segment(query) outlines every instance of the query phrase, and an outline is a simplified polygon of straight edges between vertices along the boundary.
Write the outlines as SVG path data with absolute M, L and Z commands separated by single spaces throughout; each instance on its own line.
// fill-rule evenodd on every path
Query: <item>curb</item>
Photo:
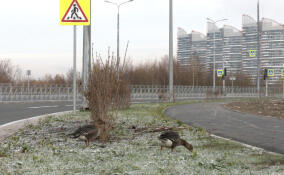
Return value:
M 68 114 L 74 111 L 65 111 L 63 112 L 54 113 L 50 114 L 46 114 L 29 118 L 15 121 L 5 124 L 0 126 L 0 141 L 5 139 L 10 136 L 14 134 L 21 129 L 22 129 L 26 127 L 31 124 L 35 125 L 36 124 L 42 119 L 49 116 L 58 116 Z
M 274 155 L 280 156 L 284 156 L 284 154 L 273 152 L 269 151 L 259 147 L 254 146 L 244 143 L 238 141 L 223 137 L 212 134 L 209 135 L 214 138 L 221 139 L 235 143 L 239 144 L 245 147 L 250 148 L 250 149 L 259 151 Z
M 72 100 L 33 100 L 31 101 L 0 101 L 0 104 L 4 104 L 17 103 L 29 103 L 44 102 L 72 102 Z

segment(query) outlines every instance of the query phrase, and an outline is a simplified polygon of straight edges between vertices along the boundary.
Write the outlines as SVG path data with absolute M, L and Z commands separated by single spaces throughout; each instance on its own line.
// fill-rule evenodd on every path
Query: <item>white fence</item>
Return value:
M 258 97 L 258 95 L 256 87 L 225 87 L 223 90 L 223 87 L 216 87 L 214 92 L 212 87 L 200 86 L 201 87 L 185 86 L 174 86 L 174 98 L 177 100 L 188 99 L 192 99 L 219 98 L 223 98 L 246 97 Z M 169 92 L 168 86 L 161 86 L 141 85 L 133 85 L 131 88 L 131 101 L 144 100 L 167 100 Z M 284 97 L 283 90 L 282 86 L 278 88 L 274 87 L 268 89 L 268 97 L 275 97 L 280 98 Z M 261 90 L 261 96 L 265 96 L 265 86 Z
M 59 85 L 41 86 L 29 86 L 31 87 L 25 86 L 10 85 L 4 84 L 6 85 L 0 85 L 0 101 L 4 102 L 7 101 L 68 101 L 73 99 L 73 88 L 66 86 Z M 81 97 L 79 91 L 77 92 L 78 96 L 77 95 L 78 101 Z
M 0 102 L 17 101 L 71 101 L 73 98 L 73 91 L 72 87 L 59 85 L 41 86 L 21 86 L 6 84 L 0 84 Z M 254 87 L 227 87 L 224 89 L 221 87 L 216 87 L 215 91 L 213 91 L 212 87 L 208 87 L 204 86 L 200 87 L 186 86 L 174 86 L 174 97 L 176 100 L 189 99 L 219 98 L 238 97 L 258 97 L 257 89 Z M 152 101 L 166 101 L 168 98 L 169 90 L 167 86 L 140 85 L 131 85 L 131 101 L 143 101 L 147 100 Z M 283 88 L 270 87 L 267 93 L 269 97 L 283 98 Z M 78 100 L 82 99 L 81 88 L 78 88 L 77 95 Z M 265 87 L 261 88 L 262 96 L 265 96 Z

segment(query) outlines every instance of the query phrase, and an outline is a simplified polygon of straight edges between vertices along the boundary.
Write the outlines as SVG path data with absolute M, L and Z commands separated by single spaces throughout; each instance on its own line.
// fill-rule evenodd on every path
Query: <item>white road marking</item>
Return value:
M 64 105 L 67 107 L 73 107 L 73 105 Z M 78 104 L 75 106 L 79 107 L 82 105 Z
M 34 109 L 47 108 L 54 108 L 59 106 L 39 106 L 37 107 L 29 107 L 27 108 Z

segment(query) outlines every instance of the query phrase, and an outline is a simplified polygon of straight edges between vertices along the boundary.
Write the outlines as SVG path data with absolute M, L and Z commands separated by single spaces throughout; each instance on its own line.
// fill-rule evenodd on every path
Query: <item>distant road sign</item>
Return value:
M 218 69 L 217 72 L 217 77 L 222 77 L 223 75 L 223 69 Z
M 231 82 L 232 81 L 235 81 L 236 79 L 236 77 L 230 77 Z
M 284 77 L 284 69 L 281 69 L 281 76 Z
M 249 57 L 256 57 L 256 50 L 249 50 Z
M 60 0 L 60 24 L 63 25 L 90 25 L 90 0 Z
M 267 76 L 272 77 L 274 76 L 274 69 L 268 69 L 267 72 Z
M 30 76 L 31 74 L 31 70 L 27 70 L 26 73 L 27 76 Z

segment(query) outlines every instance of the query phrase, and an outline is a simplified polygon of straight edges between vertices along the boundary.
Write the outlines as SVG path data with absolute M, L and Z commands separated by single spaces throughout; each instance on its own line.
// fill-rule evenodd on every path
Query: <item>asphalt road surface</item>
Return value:
M 0 125 L 2 125 L 11 122 L 28 118 L 53 113 L 67 111 L 72 111 L 73 109 L 73 102 L 71 101 L 62 101 L 58 102 L 20 102 L 10 103 L 0 102 Z M 148 100 L 139 100 L 141 101 L 131 102 L 134 103 L 146 103 L 150 101 Z M 81 106 L 81 101 L 77 101 L 77 111 Z
M 69 111 L 73 110 L 73 102 L 32 102 L 34 103 L 29 102 L 27 103 L 10 103 L 4 104 L 6 103 L 0 103 L 0 125 L 2 125 L 10 122 L 28 118 L 46 114 L 49 114 L 58 112 Z M 79 109 L 79 107 L 77 104 L 77 109 Z M 81 103 L 76 103 L 79 104 Z
M 166 110 L 166 114 L 171 117 L 193 126 L 206 128 L 208 130 L 212 133 L 216 135 L 242 142 L 250 145 L 262 148 L 266 150 L 279 153 L 284 154 L 284 119 L 275 118 L 271 117 L 257 116 L 253 115 L 230 111 L 223 107 L 223 104 L 219 103 L 201 103 L 199 104 L 191 104 L 174 107 L 170 108 Z

